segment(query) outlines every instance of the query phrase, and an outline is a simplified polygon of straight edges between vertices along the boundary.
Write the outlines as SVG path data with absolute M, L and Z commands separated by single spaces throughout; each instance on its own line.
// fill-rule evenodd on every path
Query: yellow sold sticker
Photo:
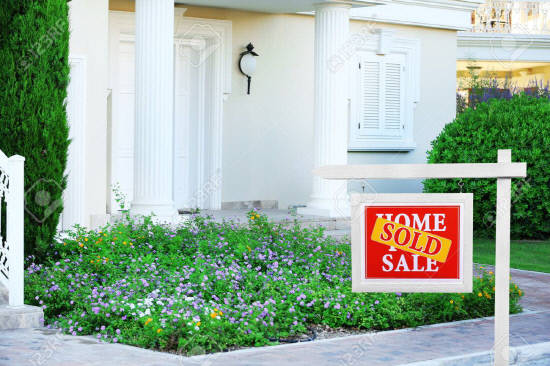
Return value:
M 371 239 L 376 242 L 390 246 L 415 254 L 443 263 L 446 261 L 452 242 L 451 240 L 426 232 L 422 231 L 394 222 L 378 217 L 372 232 Z

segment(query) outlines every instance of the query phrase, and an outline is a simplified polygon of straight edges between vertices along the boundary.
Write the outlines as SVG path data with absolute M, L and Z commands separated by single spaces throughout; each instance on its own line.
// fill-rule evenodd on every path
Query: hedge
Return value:
M 66 186 L 66 177 L 65 173 L 69 142 L 68 134 L 69 130 L 66 113 L 66 102 L 70 68 L 68 63 L 69 41 L 68 5 L 66 0 L 3 0 L 0 4 L 0 94 L 0 149 L 8 156 L 18 154 L 25 157 L 25 254 L 42 256 L 53 239 L 63 207 L 62 194 Z
M 550 102 L 548 98 L 519 94 L 508 99 L 491 99 L 477 105 L 475 109 L 468 108 L 451 123 L 445 126 L 442 132 L 432 143 L 432 148 L 428 153 L 428 163 L 486 163 L 497 162 L 497 149 L 512 149 L 512 161 L 528 163 L 527 175 L 526 179 L 512 179 L 512 189 L 511 236 L 516 239 L 548 239 L 550 231 L 550 150 Z M 494 237 L 496 218 L 496 179 L 463 179 L 463 192 L 474 192 L 474 225 L 475 235 L 482 237 Z M 443 193 L 460 192 L 457 180 L 424 180 L 424 191 L 431 193 Z

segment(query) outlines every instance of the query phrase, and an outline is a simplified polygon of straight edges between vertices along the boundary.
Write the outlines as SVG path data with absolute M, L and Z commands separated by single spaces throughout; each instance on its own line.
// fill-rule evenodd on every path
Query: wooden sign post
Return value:
M 374 198 L 367 195 L 352 195 L 354 222 L 352 229 L 352 270 L 353 290 L 361 292 L 371 291 L 382 292 L 471 292 L 472 286 L 471 236 L 472 214 L 472 194 L 417 194 L 413 195 L 385 194 Z M 498 150 L 498 163 L 460 164 L 412 164 L 323 166 L 312 172 L 325 179 L 438 179 L 463 178 L 497 178 L 497 190 L 495 312 L 494 359 L 497 366 L 509 365 L 509 300 L 510 240 L 511 178 L 526 178 L 527 163 L 512 163 L 511 150 Z M 398 249 L 409 254 L 412 264 L 403 259 L 398 274 L 389 274 L 395 265 L 388 256 L 390 250 L 394 252 Z M 438 228 L 423 221 L 435 218 L 427 215 L 438 215 Z M 443 268 L 438 275 L 427 275 L 428 269 Z M 410 264 L 416 273 L 403 275 L 405 267 L 411 271 Z M 444 215 L 451 226 L 449 231 L 442 222 Z M 452 210 L 454 206 L 463 208 L 457 213 Z M 438 204 L 438 208 L 430 208 L 428 204 Z M 398 210 L 392 208 L 397 204 L 401 204 Z M 449 253 L 459 257 L 453 260 Z M 365 215 L 358 219 L 356 215 Z

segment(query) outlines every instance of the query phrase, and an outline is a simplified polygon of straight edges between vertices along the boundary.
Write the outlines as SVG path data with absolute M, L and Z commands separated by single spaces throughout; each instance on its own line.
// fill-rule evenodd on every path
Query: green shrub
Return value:
M 545 98 L 536 98 L 522 93 L 507 100 L 493 99 L 477 105 L 476 109 L 467 109 L 451 123 L 445 126 L 442 132 L 432 143 L 432 150 L 428 152 L 428 163 L 497 163 L 497 149 L 512 149 L 512 161 L 528 163 L 527 175 L 526 179 L 512 179 L 512 189 L 511 234 L 514 239 L 528 238 L 541 239 L 550 237 L 550 150 L 550 101 Z M 496 216 L 496 179 L 463 179 L 463 191 L 474 193 L 474 225 L 475 235 L 483 237 L 493 237 L 495 232 Z M 458 180 L 425 180 L 424 185 L 425 192 L 434 193 L 444 193 L 459 192 Z
M 62 193 L 66 186 L 65 172 L 69 143 L 65 101 L 67 97 L 67 90 L 70 69 L 68 64 L 69 40 L 68 7 L 66 0 L 3 0 L 0 4 L 0 148 L 7 156 L 17 154 L 26 157 L 25 168 L 25 253 L 41 256 L 53 239 L 62 209 Z

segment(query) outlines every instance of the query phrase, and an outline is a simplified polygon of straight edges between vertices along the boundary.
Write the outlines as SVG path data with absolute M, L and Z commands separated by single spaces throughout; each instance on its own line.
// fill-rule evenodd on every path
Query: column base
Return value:
M 148 216 L 154 214 L 157 218 L 160 217 L 168 218 L 169 217 L 179 216 L 178 211 L 174 207 L 172 203 L 160 204 L 150 204 L 144 203 L 132 202 L 130 212 L 133 215 L 139 215 Z
M 308 203 L 306 207 L 298 207 L 297 213 L 301 215 L 306 215 L 327 217 L 336 218 L 349 218 L 351 215 L 351 210 L 349 204 L 344 200 L 329 199 L 323 200 L 318 199 L 312 201 Z

